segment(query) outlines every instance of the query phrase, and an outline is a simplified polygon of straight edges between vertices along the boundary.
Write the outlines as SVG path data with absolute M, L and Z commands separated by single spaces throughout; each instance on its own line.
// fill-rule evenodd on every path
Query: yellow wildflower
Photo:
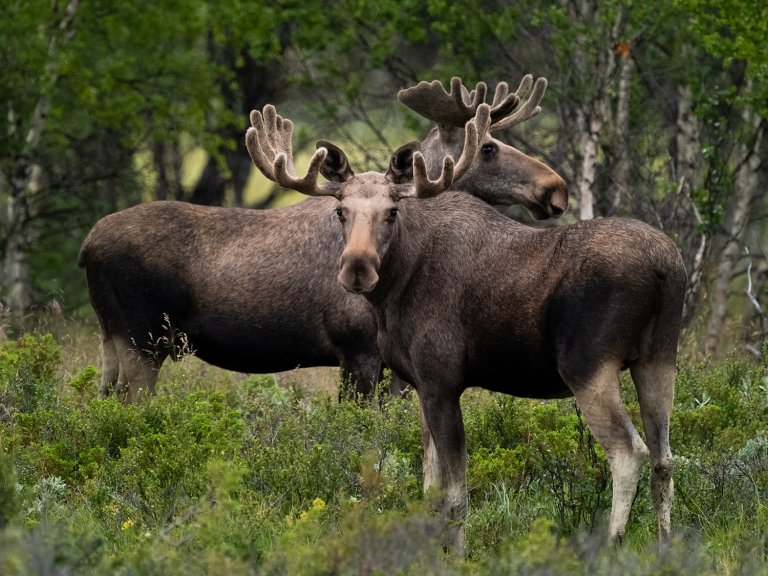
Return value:
M 326 505 L 325 501 L 317 496 L 312 502 L 312 509 L 316 510 L 323 509 Z
M 124 522 L 123 522 L 121 526 L 121 530 L 124 531 L 129 529 L 135 525 L 135 522 L 131 519 L 129 519 Z

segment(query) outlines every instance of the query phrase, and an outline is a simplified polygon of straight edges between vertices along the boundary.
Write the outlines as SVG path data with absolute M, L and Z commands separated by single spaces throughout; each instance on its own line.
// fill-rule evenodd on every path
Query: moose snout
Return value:
M 371 292 L 376 286 L 379 279 L 378 270 L 380 263 L 380 259 L 375 253 L 371 254 L 359 254 L 355 255 L 343 253 L 341 259 L 341 268 L 337 279 L 348 292 L 361 293 Z
M 543 187 L 543 192 L 541 196 L 542 204 L 547 207 L 548 216 L 556 218 L 560 217 L 568 208 L 568 195 L 567 184 L 559 175 L 553 174 L 550 180 Z

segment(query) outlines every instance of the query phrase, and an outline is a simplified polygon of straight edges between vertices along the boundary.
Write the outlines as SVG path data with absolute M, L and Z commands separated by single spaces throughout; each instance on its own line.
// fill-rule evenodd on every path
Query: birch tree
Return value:
M 30 245 L 35 239 L 31 225 L 34 195 L 42 188 L 39 148 L 51 107 L 51 95 L 58 82 L 62 60 L 68 44 L 76 32 L 76 23 L 79 6 L 79 0 L 69 0 L 65 2 L 54 1 L 50 6 L 50 15 L 40 34 L 41 49 L 45 50 L 42 65 L 38 70 L 27 70 L 32 76 L 29 83 L 34 87 L 30 94 L 33 104 L 30 108 L 12 100 L 7 103 L 7 136 L 14 152 L 9 160 L 2 164 L 8 192 L 5 202 L 5 214 L 4 227 L 5 237 L 2 279 L 6 289 L 6 303 L 13 319 L 19 323 L 32 302 L 27 251 Z M 17 15 L 24 19 L 29 18 L 29 13 Z
M 702 92 L 708 94 L 709 107 L 702 110 L 702 116 L 709 121 L 710 143 L 704 144 L 709 160 L 706 185 L 711 205 L 722 211 L 723 217 L 718 221 L 716 212 L 713 219 L 721 225 L 711 254 L 714 271 L 708 298 L 711 308 L 702 345 L 704 352 L 712 353 L 733 342 L 723 338 L 724 334 L 740 335 L 726 330 L 726 319 L 729 309 L 742 310 L 748 315 L 754 304 L 759 306 L 762 294 L 740 297 L 741 302 L 734 302 L 734 278 L 752 264 L 754 256 L 760 253 L 759 247 L 750 245 L 746 235 L 757 207 L 764 201 L 767 167 L 764 156 L 766 122 L 768 118 L 768 55 L 762 47 L 768 31 L 768 5 L 756 2 L 701 0 L 677 0 L 688 16 L 688 22 L 704 53 L 718 61 L 722 70 L 709 78 Z M 746 254 L 751 255 L 746 263 L 742 257 Z

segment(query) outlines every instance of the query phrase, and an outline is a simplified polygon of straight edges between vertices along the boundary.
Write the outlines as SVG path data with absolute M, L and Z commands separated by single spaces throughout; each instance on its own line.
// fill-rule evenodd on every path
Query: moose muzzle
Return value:
M 359 252 L 346 250 L 341 254 L 340 265 L 340 271 L 338 279 L 342 285 L 347 291 L 357 293 L 364 293 L 371 292 L 377 285 L 379 278 L 378 271 L 380 263 L 380 259 L 376 253 L 367 251 Z

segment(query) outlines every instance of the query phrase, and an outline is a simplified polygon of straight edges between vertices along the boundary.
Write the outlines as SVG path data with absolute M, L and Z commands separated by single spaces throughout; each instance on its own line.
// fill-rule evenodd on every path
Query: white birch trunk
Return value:
M 579 110 L 579 125 L 582 126 L 580 140 L 581 158 L 580 175 L 578 183 L 579 215 L 580 220 L 588 220 L 594 218 L 594 202 L 593 187 L 595 179 L 597 162 L 597 148 L 600 131 L 602 127 L 602 122 L 594 117 L 588 118 L 584 111 Z
M 617 155 L 613 170 L 610 213 L 615 214 L 620 211 L 621 205 L 629 190 L 630 168 L 629 146 L 630 140 L 629 122 L 630 112 L 630 94 L 633 63 L 627 48 L 627 54 L 619 54 L 619 76 L 615 122 L 616 146 Z
M 22 151 L 15 160 L 9 186 L 8 200 L 6 206 L 6 224 L 7 236 L 2 275 L 7 292 L 7 306 L 13 320 L 23 325 L 24 315 L 32 303 L 32 297 L 27 254 L 33 235 L 31 227 L 31 203 L 35 192 L 41 187 L 42 170 L 34 161 L 41 140 L 50 106 L 50 93 L 58 80 L 59 70 L 59 53 L 62 45 L 70 40 L 74 31 L 73 26 L 80 0 L 69 0 L 56 27 L 51 30 L 47 51 L 47 62 L 40 81 L 40 89 L 24 140 Z M 9 114 L 9 136 L 18 137 L 18 130 L 21 123 L 11 110 Z M 54 1 L 53 10 L 58 9 L 58 3 Z

